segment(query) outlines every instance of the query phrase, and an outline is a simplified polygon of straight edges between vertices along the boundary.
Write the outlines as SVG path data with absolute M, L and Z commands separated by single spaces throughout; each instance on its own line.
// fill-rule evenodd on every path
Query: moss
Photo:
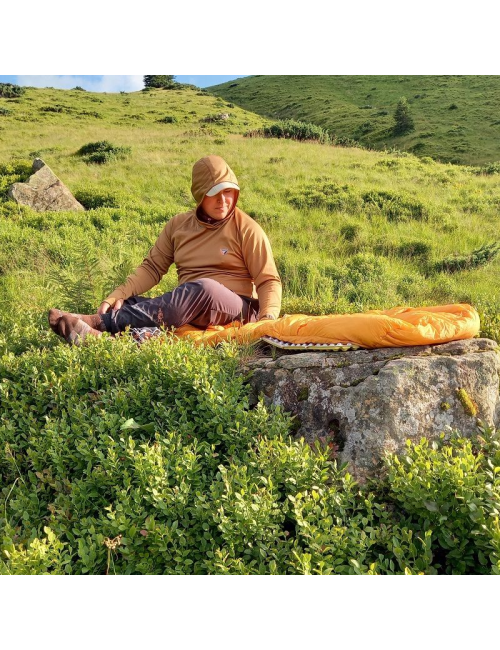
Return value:
M 297 397 L 298 401 L 304 401 L 308 399 L 309 395 L 309 390 L 307 387 L 303 387 L 299 392 Z
M 442 402 L 440 405 L 440 409 L 443 411 L 448 411 L 451 407 L 451 405 L 447 402 Z
M 456 390 L 458 400 L 459 400 L 463 407 L 465 412 L 469 415 L 474 417 L 478 414 L 478 409 L 477 405 L 468 394 L 464 387 Z

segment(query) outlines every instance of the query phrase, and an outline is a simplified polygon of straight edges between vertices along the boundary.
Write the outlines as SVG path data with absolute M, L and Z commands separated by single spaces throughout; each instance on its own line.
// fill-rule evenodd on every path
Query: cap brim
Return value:
M 221 191 L 225 189 L 235 189 L 239 191 L 240 189 L 238 185 L 232 182 L 223 182 L 216 185 L 209 190 L 206 194 L 206 196 L 212 197 L 219 193 Z

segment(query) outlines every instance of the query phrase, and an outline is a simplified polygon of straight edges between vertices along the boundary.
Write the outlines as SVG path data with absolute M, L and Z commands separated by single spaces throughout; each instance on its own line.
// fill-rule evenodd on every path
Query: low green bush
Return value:
M 174 116 L 168 115 L 157 120 L 158 123 L 173 124 L 177 123 L 177 118 Z
M 229 120 L 230 114 L 228 113 L 218 113 L 216 114 L 210 114 L 200 119 L 201 124 L 216 123 L 221 124 Z
M 67 107 L 60 105 L 50 105 L 48 106 L 44 106 L 40 108 L 41 113 L 42 112 L 51 113 L 69 113 L 73 111 Z
M 218 348 L 197 348 L 186 340 L 174 340 L 166 334 L 138 348 L 131 337 L 93 339 L 79 349 L 60 344 L 19 354 L 8 352 L 0 356 L 0 466 L 2 506 L 0 513 L 0 574 L 264 574 L 499 573 L 500 534 L 498 529 L 500 457 L 498 435 L 483 428 L 475 442 L 454 437 L 449 446 L 409 443 L 403 458 L 388 457 L 385 478 L 360 487 L 343 467 L 336 465 L 336 448 L 324 440 L 311 444 L 289 437 L 292 422 L 279 408 L 251 407 L 244 378 L 239 371 L 239 350 L 229 343 Z
M 430 534 L 433 563 L 437 570 L 447 573 L 500 573 L 500 537 L 499 516 L 500 496 L 500 444 L 497 437 L 486 431 L 485 436 L 478 439 L 477 443 L 454 437 L 446 444 L 430 443 L 425 439 L 414 445 L 408 442 L 407 448 L 409 453 L 400 458 L 392 457 L 388 460 L 390 496 L 403 511 L 408 524 Z
M 419 260 L 427 260 L 430 256 L 432 252 L 432 245 L 426 242 L 418 240 L 404 242 L 397 247 L 397 255 L 404 258 L 416 258 Z
M 330 137 L 327 131 L 318 125 L 298 121 L 288 120 L 277 122 L 269 126 L 264 127 L 258 134 L 265 137 L 290 139 L 302 141 L 317 141 L 322 143 L 326 143 L 330 142 Z
M 429 209 L 425 204 L 407 193 L 396 193 L 388 191 L 371 190 L 362 195 L 362 199 L 368 209 L 375 210 L 386 216 L 388 220 L 393 222 L 413 220 L 420 221 L 424 221 L 428 219 L 429 215 Z
M 359 193 L 355 187 L 347 184 L 342 185 L 329 181 L 325 181 L 307 185 L 291 194 L 288 201 L 295 207 L 299 209 L 308 208 L 324 208 L 330 211 L 342 211 L 355 213 L 362 207 L 363 203 Z
M 82 157 L 87 163 L 102 164 L 125 158 L 131 153 L 131 147 L 118 146 L 114 145 L 108 141 L 99 141 L 95 142 L 89 143 L 81 147 L 76 153 L 77 155 Z
M 0 163 L 0 200 L 7 200 L 7 192 L 10 186 L 14 183 L 27 181 L 33 173 L 31 162 L 23 160 L 16 160 L 8 163 Z
M 345 240 L 349 242 L 353 242 L 357 240 L 360 236 L 362 232 L 362 227 L 358 224 L 352 223 L 343 225 L 340 229 L 340 234 Z
M 500 161 L 496 161 L 483 166 L 471 168 L 475 174 L 480 175 L 492 175 L 500 173 Z
M 0 83 L 0 97 L 7 98 L 14 98 L 21 97 L 25 92 L 25 88 L 14 84 L 8 83 Z
M 91 111 L 85 110 L 78 113 L 78 117 L 91 117 L 99 119 L 102 119 L 102 115 L 96 111 Z
M 500 344 L 500 314 L 496 302 L 496 296 L 492 295 L 491 299 L 484 299 L 476 300 L 474 305 L 478 311 L 481 325 L 480 336 L 492 339 Z
M 83 189 L 75 191 L 74 196 L 87 210 L 92 210 L 100 208 L 116 208 L 120 206 L 116 195 L 110 192 L 100 193 L 92 189 Z
M 449 257 L 434 263 L 433 267 L 433 271 L 438 272 L 455 273 L 466 270 L 471 270 L 479 268 L 489 264 L 492 260 L 496 258 L 500 250 L 500 244 L 494 241 L 493 243 L 484 245 L 468 254 Z

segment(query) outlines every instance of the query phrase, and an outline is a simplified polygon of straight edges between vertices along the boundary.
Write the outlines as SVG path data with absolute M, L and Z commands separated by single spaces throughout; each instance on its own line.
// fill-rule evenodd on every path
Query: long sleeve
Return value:
M 242 251 L 246 265 L 254 281 L 259 301 L 259 307 L 260 315 L 269 314 L 278 319 L 281 307 L 282 289 L 281 282 L 274 259 L 270 243 L 265 233 L 257 223 L 253 222 L 251 227 L 245 230 L 242 237 Z
M 168 270 L 174 260 L 173 246 L 171 238 L 172 221 L 169 221 L 161 233 L 148 255 L 137 269 L 128 277 L 124 283 L 117 288 L 104 300 L 113 306 L 117 299 L 126 299 L 132 296 L 140 295 L 158 284 L 163 276 Z

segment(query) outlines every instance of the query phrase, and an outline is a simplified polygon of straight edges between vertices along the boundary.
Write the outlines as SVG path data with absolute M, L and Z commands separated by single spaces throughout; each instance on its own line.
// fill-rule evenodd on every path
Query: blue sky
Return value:
M 67 89 L 80 86 L 90 91 L 101 92 L 137 91 L 143 88 L 143 75 L 73 75 L 69 76 L 65 75 L 0 75 L 0 82 L 7 83 L 12 83 L 25 86 L 48 87 Z M 182 83 L 190 83 L 202 87 L 214 85 L 242 77 L 247 75 L 227 75 L 223 76 L 207 75 L 177 75 L 176 80 Z

